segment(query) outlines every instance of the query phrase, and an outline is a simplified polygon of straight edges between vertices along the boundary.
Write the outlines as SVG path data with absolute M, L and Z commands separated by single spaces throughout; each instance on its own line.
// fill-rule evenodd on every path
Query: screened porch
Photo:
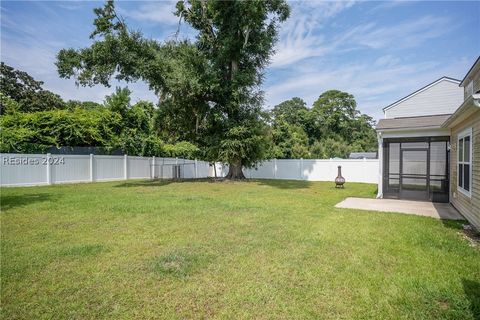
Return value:
M 434 202 L 448 202 L 449 198 L 449 174 L 448 169 L 449 149 L 448 151 L 449 139 L 448 135 L 440 137 L 391 138 L 383 139 L 383 197 L 388 198 L 422 200 L 428 200 Z

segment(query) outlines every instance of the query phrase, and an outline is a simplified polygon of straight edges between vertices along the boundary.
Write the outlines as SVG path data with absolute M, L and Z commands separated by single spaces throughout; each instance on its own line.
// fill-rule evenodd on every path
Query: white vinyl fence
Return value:
M 125 180 L 132 179 L 173 178 L 175 166 L 180 165 L 180 177 L 186 179 L 213 177 L 215 170 L 208 162 L 202 161 L 171 158 L 100 155 L 22 154 L 1 154 L 0 186 L 24 186 L 84 182 Z M 286 159 L 284 160 L 273 160 L 262 162 L 255 168 L 243 170 L 246 177 L 256 179 L 285 179 L 319 181 L 333 181 L 337 175 L 337 166 L 342 166 L 342 174 L 348 182 L 354 182 L 377 183 L 379 171 L 379 160 L 354 160 L 332 159 L 328 160 L 302 159 Z M 226 175 L 229 167 L 216 164 L 217 177 L 222 177 Z
M 93 155 L 13 154 L 1 154 L 1 169 L 0 186 L 19 186 L 44 185 L 66 183 L 123 180 L 132 179 L 173 178 L 174 165 L 180 166 L 180 177 L 185 179 L 194 178 L 203 178 L 211 176 L 209 162 L 171 158 L 139 157 L 131 156 Z
M 244 173 L 247 178 L 262 179 L 282 179 L 297 180 L 320 181 L 333 181 L 337 175 L 338 171 L 338 166 L 341 166 L 342 176 L 349 182 L 378 183 L 379 163 L 378 159 L 281 159 L 283 160 L 276 159 L 263 162 L 256 167 L 258 168 L 245 169 Z M 228 167 L 217 165 L 217 172 L 220 172 L 219 176 L 225 176 L 228 171 Z

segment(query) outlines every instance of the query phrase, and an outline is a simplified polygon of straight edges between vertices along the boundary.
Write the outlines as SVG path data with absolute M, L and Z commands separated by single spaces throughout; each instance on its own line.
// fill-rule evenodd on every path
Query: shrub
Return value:
M 165 147 L 165 155 L 171 157 L 178 157 L 188 159 L 193 159 L 199 156 L 200 150 L 198 147 L 191 143 L 189 142 L 183 141 L 176 144 L 166 144 Z

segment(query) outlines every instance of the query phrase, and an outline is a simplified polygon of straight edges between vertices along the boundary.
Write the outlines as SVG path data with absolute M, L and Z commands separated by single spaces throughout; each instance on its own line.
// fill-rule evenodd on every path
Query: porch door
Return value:
M 401 198 L 410 199 L 425 200 L 429 199 L 428 185 L 429 183 L 428 175 L 429 169 L 429 155 L 428 148 L 402 148 L 400 158 L 400 171 L 399 192 Z

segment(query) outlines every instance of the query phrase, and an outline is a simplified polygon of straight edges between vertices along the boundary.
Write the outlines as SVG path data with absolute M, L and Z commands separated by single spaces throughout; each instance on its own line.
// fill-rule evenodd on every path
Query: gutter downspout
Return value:
M 472 95 L 473 101 L 475 106 L 480 108 L 480 93 L 476 93 L 478 94 L 474 94 Z
M 377 132 L 378 148 L 378 159 L 379 163 L 378 180 L 378 187 L 377 194 L 376 198 L 383 198 L 383 141 L 382 134 L 381 132 Z

